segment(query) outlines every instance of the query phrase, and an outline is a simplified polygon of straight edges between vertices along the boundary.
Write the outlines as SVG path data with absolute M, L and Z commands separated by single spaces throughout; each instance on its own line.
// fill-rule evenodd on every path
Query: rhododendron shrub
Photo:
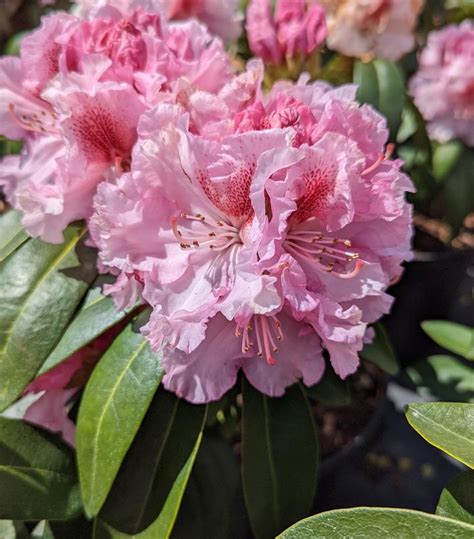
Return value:
M 239 367 L 256 388 L 271 396 L 283 395 L 285 388 L 301 378 L 307 386 L 318 382 L 324 371 L 323 349 L 328 350 L 333 368 L 343 378 L 355 371 L 367 326 L 388 311 L 392 301 L 385 291 L 390 282 L 400 277 L 400 263 L 410 258 L 410 209 L 403 196 L 413 185 L 400 170 L 401 162 L 388 159 L 386 122 L 370 107 L 356 104 L 354 86 L 334 90 L 321 83 L 308 84 L 303 80 L 295 85 L 281 83 L 266 98 L 257 98 L 229 122 L 222 122 L 222 137 L 214 125 L 211 138 L 191 133 L 188 114 L 177 107 L 163 105 L 143 116 L 129 174 L 124 174 L 116 184 L 102 183 L 95 201 L 96 212 L 91 221 L 92 236 L 99 249 L 102 266 L 119 271 L 128 288 L 140 283 L 141 297 L 154 308 L 150 320 L 143 330 L 155 351 L 164 350 L 165 386 L 194 403 L 218 399 L 234 384 Z M 114 292 L 122 304 L 122 288 Z
M 452 374 L 442 370 L 452 358 L 437 355 L 389 380 L 400 369 L 395 349 L 405 365 L 421 357 L 412 328 L 419 326 L 418 312 L 436 304 L 436 317 L 443 317 L 444 286 L 464 291 L 459 317 L 466 309 L 465 253 L 457 254 L 455 271 L 449 272 L 452 248 L 471 244 L 472 182 L 472 21 L 461 22 L 468 8 L 439 9 L 418 0 L 76 0 L 67 12 L 56 9 L 61 2 L 23 2 L 13 20 L 0 25 L 0 42 L 8 52 L 0 60 L 0 536 L 64 537 L 223 538 L 273 538 L 318 507 L 337 504 L 337 470 L 352 485 L 352 446 L 363 456 L 356 483 L 362 485 L 366 468 L 370 492 L 378 473 L 364 454 L 379 454 L 396 424 L 399 448 L 405 445 L 394 408 L 386 422 L 385 393 L 409 378 L 426 391 L 441 389 L 460 402 L 470 393 L 457 382 L 468 366 L 456 365 Z M 470 328 L 442 325 L 436 342 L 470 359 Z M 384 433 L 374 453 L 366 434 L 385 420 Z M 344 505 L 373 504 L 359 488 L 354 501 L 344 486 Z M 437 506 L 453 512 L 456 488 Z M 402 462 L 396 443 L 386 454 Z M 409 479 L 400 465 L 400 493 Z M 320 475 L 326 476 L 324 489 L 316 487 Z

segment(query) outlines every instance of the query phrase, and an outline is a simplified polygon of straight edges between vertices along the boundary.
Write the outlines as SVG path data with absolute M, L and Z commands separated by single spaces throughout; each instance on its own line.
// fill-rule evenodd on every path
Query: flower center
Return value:
M 217 221 L 199 214 L 192 215 L 181 212 L 180 217 L 182 221 L 181 228 L 178 228 L 178 219 L 172 219 L 171 223 L 173 232 L 182 249 L 200 248 L 203 247 L 216 251 L 224 251 L 234 245 L 242 243 L 239 229 L 229 224 L 222 221 Z
M 294 256 L 299 256 L 311 261 L 314 267 L 319 271 L 333 274 L 338 277 L 345 279 L 355 277 L 360 271 L 364 265 L 363 261 L 359 260 L 359 254 L 351 249 L 352 245 L 349 240 L 330 237 L 318 232 L 307 230 L 290 230 L 284 242 L 285 249 Z
M 246 353 L 255 350 L 255 342 L 250 336 L 254 332 L 257 348 L 257 357 L 265 357 L 267 365 L 276 365 L 276 360 L 272 355 L 278 352 L 277 342 L 283 341 L 283 334 L 280 323 L 276 316 L 254 315 L 248 324 L 244 328 L 236 327 L 236 337 L 242 337 L 242 353 Z

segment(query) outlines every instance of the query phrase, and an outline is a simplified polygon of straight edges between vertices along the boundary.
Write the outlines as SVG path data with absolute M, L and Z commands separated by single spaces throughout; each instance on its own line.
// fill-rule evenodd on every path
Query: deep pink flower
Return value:
M 247 9 L 246 26 L 250 48 L 253 53 L 267 62 L 279 65 L 284 59 L 293 58 L 299 55 L 309 55 L 323 42 L 326 36 L 326 25 L 324 11 L 316 1 L 307 2 L 306 0 L 277 0 L 274 15 L 270 0 L 251 0 Z
M 451 25 L 429 35 L 427 45 L 420 55 L 419 70 L 410 81 L 410 91 L 414 98 L 416 104 L 427 121 L 430 135 L 441 142 L 459 137 L 470 146 L 474 146 L 474 22 L 467 20 L 460 25 Z

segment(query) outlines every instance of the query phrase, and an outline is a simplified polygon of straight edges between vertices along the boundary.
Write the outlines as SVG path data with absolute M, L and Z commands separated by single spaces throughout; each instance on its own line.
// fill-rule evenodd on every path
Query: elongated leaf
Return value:
M 8 520 L 0 520 L 0 537 L 3 539 L 28 539 L 29 537 L 28 531 L 23 522 L 14 521 Z
M 172 535 L 173 539 L 207 539 L 211 537 L 218 537 L 223 539 L 248 537 L 250 530 L 243 499 L 243 494 L 241 485 L 239 461 L 230 443 L 216 436 L 205 435 L 186 490 L 176 524 Z
M 21 215 L 18 211 L 10 210 L 0 215 L 0 263 L 5 259 L 19 247 L 28 239 L 28 235 L 23 227 L 21 223 Z
M 453 322 L 437 320 L 427 321 L 422 323 L 422 327 L 425 332 L 431 339 L 441 346 L 452 352 L 460 355 L 469 360 L 474 360 L 474 328 L 470 328 Z
M 471 148 L 465 148 L 461 156 L 458 160 L 455 166 L 446 177 L 443 182 L 444 192 L 444 198 L 446 210 L 446 216 L 449 222 L 453 226 L 455 232 L 461 227 L 466 216 L 474 211 L 474 183 L 472 180 L 472 172 L 474 168 L 474 150 Z
M 128 534 L 120 532 L 103 522 L 98 521 L 93 534 L 93 539 L 126 539 L 130 538 L 137 539 L 168 539 L 171 535 L 181 503 L 199 448 L 202 438 L 202 431 L 198 436 L 195 442 L 194 447 L 175 479 L 168 493 L 157 519 L 146 529 L 140 533 L 132 534 Z
M 377 75 L 373 62 L 366 63 L 368 62 L 357 61 L 354 66 L 354 81 L 358 86 L 357 98 L 359 102 L 369 104 L 376 108 L 378 107 L 379 101 L 379 93 Z
M 474 402 L 474 369 L 453 356 L 435 355 L 414 364 L 406 369 L 407 374 L 419 394 L 425 397 L 433 397 L 437 400 L 453 402 Z
M 342 380 L 336 375 L 332 369 L 327 368 L 323 378 L 319 383 L 311 387 L 304 389 L 309 398 L 326 406 L 333 407 L 341 407 L 350 405 L 352 398 L 350 388 L 348 382 Z
M 154 522 L 164 507 L 175 482 L 193 451 L 198 437 L 202 431 L 206 411 L 206 407 L 189 404 L 160 388 L 157 392 L 135 440 L 123 463 L 100 517 L 114 528 L 126 533 L 132 534 L 141 532 Z
M 31 537 L 31 539 L 55 539 L 52 531 L 47 521 L 43 520 L 36 526 L 32 532 Z
M 122 462 L 139 428 L 162 377 L 161 358 L 151 352 L 148 342 L 140 333 L 134 331 L 131 323 L 117 338 L 96 367 L 85 389 L 79 412 L 77 432 L 77 451 L 81 491 L 87 516 L 94 516 L 98 514 L 108 494 Z
M 314 497 L 319 455 L 319 448 L 316 430 L 311 411 L 303 391 L 299 384 L 289 388 L 283 398 L 269 398 L 253 389 L 244 379 L 243 386 L 243 444 L 242 471 L 245 501 L 255 537 L 264 539 L 272 537 L 309 512 Z
M 370 62 L 356 61 L 354 68 L 354 82 L 359 85 L 357 96 L 358 101 L 370 104 L 378 110 L 387 118 L 387 122 L 392 135 L 392 139 L 395 139 L 401 120 L 402 113 L 405 103 L 405 90 L 403 76 L 398 66 L 389 60 L 380 59 L 376 59 Z
M 433 153 L 432 165 L 433 167 L 433 174 L 437 181 L 444 180 L 454 169 L 462 155 L 464 150 L 464 146 L 460 141 L 454 140 L 437 146 Z
M 421 403 L 408 405 L 406 416 L 411 426 L 424 438 L 430 443 L 471 468 L 474 468 L 474 404 L 456 403 Z
M 278 539 L 339 539 L 346 538 L 381 539 L 411 539 L 415 538 L 446 539 L 471 539 L 474 535 L 474 526 L 430 514 L 417 511 L 403 509 L 358 507 L 349 509 L 342 509 L 325 512 L 298 522 L 279 536 Z
M 82 228 L 71 226 L 65 233 L 66 240 L 64 244 L 54 245 L 46 244 L 38 240 L 29 241 L 0 265 L 0 296 L 2 300 L 0 312 L 0 411 L 2 411 L 16 399 L 33 377 L 59 339 L 76 308 L 96 274 L 94 251 L 84 246 L 81 240 L 85 232 Z
M 40 375 L 50 370 L 92 341 L 114 325 L 126 317 L 131 312 L 132 308 L 122 311 L 117 310 L 112 299 L 102 294 L 100 290 L 100 286 L 95 286 L 88 292 L 84 304 L 67 329 L 63 336 L 38 373 Z
M 468 470 L 455 477 L 442 492 L 436 509 L 436 513 L 441 516 L 458 520 L 474 525 L 474 471 Z
M 73 452 L 66 446 L 59 443 L 51 436 L 19 421 L 0 418 L 0 518 L 19 520 L 62 519 L 71 518 L 80 512 L 81 508 L 79 489 L 76 476 Z
M 378 109 L 387 119 L 388 125 L 394 139 L 400 125 L 401 117 L 405 102 L 405 86 L 403 76 L 397 65 L 388 60 L 381 59 L 377 59 L 373 61 L 378 80 L 379 96 Z
M 399 364 L 392 346 L 385 330 L 381 324 L 377 323 L 373 327 L 375 331 L 375 337 L 372 343 L 364 347 L 360 355 L 365 359 L 373 363 L 389 374 L 392 375 L 396 375 L 399 370 Z

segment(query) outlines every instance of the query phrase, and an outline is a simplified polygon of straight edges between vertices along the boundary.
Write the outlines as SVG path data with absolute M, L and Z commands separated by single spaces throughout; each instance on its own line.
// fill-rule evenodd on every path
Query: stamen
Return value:
M 284 244 L 287 251 L 294 256 L 301 256 L 312 261 L 313 265 L 320 271 L 331 274 L 344 279 L 351 278 L 357 275 L 365 264 L 359 260 L 359 253 L 346 249 L 352 246 L 350 240 L 327 237 L 320 233 L 316 233 L 308 230 L 293 230 L 287 236 Z
M 273 355 L 279 351 L 275 341 L 283 341 L 283 334 L 280 323 L 276 316 L 253 315 L 257 346 L 256 357 L 264 357 L 268 365 L 274 366 L 277 362 Z M 241 332 L 241 328 L 237 327 L 235 333 L 237 337 L 242 336 L 242 352 L 246 353 L 250 352 L 254 345 L 250 338 L 249 333 L 254 328 L 249 324 Z
M 37 113 L 19 115 L 16 111 L 14 103 L 10 103 L 8 106 L 9 113 L 16 124 L 21 128 L 25 130 L 42 134 L 55 131 L 54 126 L 55 117 L 53 113 L 48 113 L 43 110 L 37 112 L 41 114 L 42 118 L 39 118 Z M 49 117 L 52 123 L 48 124 L 45 121 Z
M 379 165 L 385 160 L 386 160 L 390 159 L 393 154 L 395 150 L 395 146 L 393 143 L 389 143 L 388 145 L 387 143 L 385 154 L 380 154 L 374 163 L 366 169 L 361 173 L 361 176 L 365 176 L 376 170 Z
M 171 225 L 174 235 L 178 241 L 182 249 L 197 248 L 205 247 L 217 252 L 225 251 L 230 247 L 241 242 L 239 230 L 231 225 L 226 224 L 221 221 L 215 221 L 200 214 L 191 215 L 184 212 L 180 214 L 181 219 L 190 223 L 182 223 L 186 229 L 180 230 L 178 227 L 178 222 L 176 218 L 171 219 Z M 191 227 L 193 223 L 198 224 L 205 229 L 199 232 L 199 227 Z

